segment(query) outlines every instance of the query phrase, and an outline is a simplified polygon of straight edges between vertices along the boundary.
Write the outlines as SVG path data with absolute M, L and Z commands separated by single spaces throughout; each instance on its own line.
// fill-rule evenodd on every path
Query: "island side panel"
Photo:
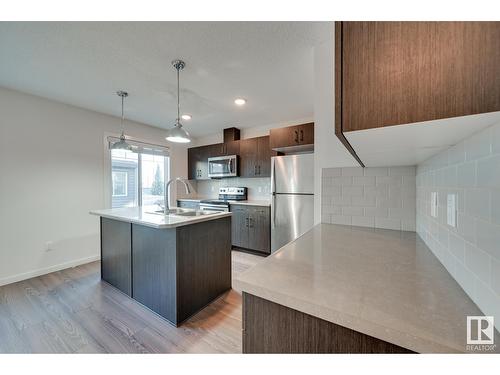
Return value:
M 338 353 L 413 353 L 404 348 L 324 320 L 272 302 L 244 292 L 243 297 L 243 353 Z
M 133 298 L 160 315 L 175 325 L 178 324 L 176 309 L 176 229 L 156 229 L 140 225 L 132 224 L 132 256 L 133 278 Z
M 105 281 L 114 286 L 131 297 L 132 294 L 131 255 L 131 224 L 124 222 L 101 217 L 101 278 Z
M 177 269 L 178 319 L 180 323 L 197 312 L 223 293 L 231 288 L 231 216 L 223 218 L 185 226 L 177 228 Z

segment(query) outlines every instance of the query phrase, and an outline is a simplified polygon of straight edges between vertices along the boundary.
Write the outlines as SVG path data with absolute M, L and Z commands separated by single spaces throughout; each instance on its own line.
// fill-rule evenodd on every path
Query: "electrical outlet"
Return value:
M 262 186 L 259 186 L 258 191 L 260 193 L 262 193 Z
M 431 195 L 431 216 L 435 218 L 437 218 L 438 214 L 438 193 L 436 192 L 432 192 Z
M 447 224 L 452 227 L 456 227 L 456 212 L 457 208 L 456 205 L 457 197 L 456 199 L 456 194 L 448 194 L 447 197 Z

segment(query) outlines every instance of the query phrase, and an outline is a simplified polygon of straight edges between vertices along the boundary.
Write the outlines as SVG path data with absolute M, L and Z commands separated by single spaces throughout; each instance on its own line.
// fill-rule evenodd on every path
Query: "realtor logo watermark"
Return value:
M 494 316 L 467 316 L 467 341 L 466 350 L 471 351 L 494 351 L 496 346 L 494 343 Z

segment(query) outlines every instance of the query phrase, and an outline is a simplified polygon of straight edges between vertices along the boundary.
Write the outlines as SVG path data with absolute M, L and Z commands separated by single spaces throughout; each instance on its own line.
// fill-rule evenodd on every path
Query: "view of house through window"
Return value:
M 169 163 L 169 158 L 167 156 L 144 152 L 134 152 L 123 150 L 110 150 L 111 154 L 112 178 L 112 208 L 129 207 L 144 205 L 164 204 L 164 184 L 169 175 L 168 167 Z

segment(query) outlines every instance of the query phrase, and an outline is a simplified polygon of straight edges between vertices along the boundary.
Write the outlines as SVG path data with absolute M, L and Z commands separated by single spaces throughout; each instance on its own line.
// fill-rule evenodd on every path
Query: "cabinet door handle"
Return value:
M 261 172 L 261 167 L 259 164 L 258 169 L 258 173 L 260 176 Z
M 299 141 L 299 134 L 297 130 L 294 131 L 295 135 L 295 142 L 298 143 Z
M 249 218 L 249 227 L 252 228 L 253 228 L 253 224 L 251 223 L 253 223 L 253 219 L 251 218 Z
M 249 218 L 247 218 L 249 217 L 245 218 L 246 225 L 244 226 L 249 227 Z
M 254 175 L 257 175 L 257 165 L 255 165 L 254 168 Z
M 300 130 L 300 141 L 303 142 L 304 140 L 304 131 L 302 130 Z

